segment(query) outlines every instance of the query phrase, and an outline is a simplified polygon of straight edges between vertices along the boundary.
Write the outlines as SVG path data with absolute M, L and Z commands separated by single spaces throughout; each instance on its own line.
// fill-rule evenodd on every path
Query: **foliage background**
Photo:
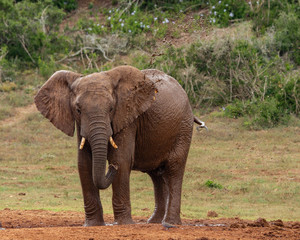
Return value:
M 0 91 L 6 92 L 22 91 L 26 94 L 35 94 L 33 88 L 44 81 L 56 70 L 64 68 L 85 73 L 106 70 L 123 63 L 124 55 L 131 59 L 128 63 L 139 68 L 158 68 L 175 77 L 185 89 L 195 109 L 202 112 L 209 112 L 218 108 L 228 117 L 238 118 L 243 117 L 243 126 L 253 129 L 267 128 L 289 123 L 290 115 L 299 116 L 300 83 L 299 78 L 300 52 L 300 3 L 296 0 L 273 1 L 261 0 L 231 0 L 149 1 L 111 1 L 107 8 L 96 8 L 93 1 L 89 2 L 87 14 L 79 17 L 70 25 L 66 18 L 76 15 L 78 2 L 74 0 L 64 1 L 58 0 L 54 1 L 26 0 L 16 1 L 0 0 Z M 160 43 L 169 37 L 180 38 L 182 32 L 199 33 L 204 29 L 209 32 L 216 28 L 241 28 L 243 25 L 245 31 L 234 37 L 226 36 L 207 40 L 199 38 L 188 45 L 177 46 Z M 186 20 L 187 15 L 192 15 L 195 21 L 185 29 L 180 27 Z M 5 97 L 13 98 L 13 94 Z

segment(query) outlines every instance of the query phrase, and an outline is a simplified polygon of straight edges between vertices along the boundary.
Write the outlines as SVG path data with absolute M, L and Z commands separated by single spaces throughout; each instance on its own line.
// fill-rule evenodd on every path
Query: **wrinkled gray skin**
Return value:
M 147 173 L 153 181 L 155 196 L 155 210 L 148 222 L 153 223 L 181 224 L 180 211 L 182 183 L 186 161 L 191 141 L 194 118 L 187 96 L 176 80 L 162 72 L 155 70 L 141 70 L 128 66 L 120 66 L 109 71 L 97 73 L 85 76 L 68 71 L 59 71 L 53 74 L 50 78 L 42 87 L 35 98 L 35 103 L 40 112 L 58 128 L 68 135 L 73 136 L 76 121 L 78 143 L 78 147 L 83 136 L 87 140 L 82 150 L 78 150 L 78 166 L 84 200 L 85 216 L 85 226 L 105 225 L 99 194 L 99 189 L 106 189 L 112 182 L 113 194 L 112 200 L 115 220 L 118 224 L 132 224 L 129 184 L 129 178 L 131 170 L 137 170 Z M 111 135 L 119 148 L 113 148 L 109 142 Z M 108 159 L 109 168 L 106 174 L 106 163 Z

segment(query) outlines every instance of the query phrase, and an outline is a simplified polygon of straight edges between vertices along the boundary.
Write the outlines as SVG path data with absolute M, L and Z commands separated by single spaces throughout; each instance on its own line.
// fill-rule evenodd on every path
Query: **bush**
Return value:
M 69 12 L 76 9 L 78 5 L 76 0 L 54 0 L 53 2 L 56 6 Z
M 262 102 L 252 103 L 251 108 L 252 106 L 251 112 L 252 113 L 247 115 L 244 122 L 244 126 L 245 126 L 251 129 L 255 129 L 270 128 L 275 127 L 281 124 L 287 125 L 289 121 L 290 117 L 290 116 L 287 110 L 280 107 L 280 104 L 278 100 L 274 98 L 270 97 L 269 97 L 264 101 Z
M 57 46 L 61 46 L 62 37 L 58 37 L 57 31 L 64 15 L 63 11 L 52 5 L 51 0 L 32 2 L 28 0 L 24 0 L 13 4 L 7 5 L 7 11 L 0 12 L 5 20 L 5 21 L 0 22 L 0 44 L 1 48 L 4 44 L 7 48 L 7 52 L 6 59 L 11 60 L 17 58 L 22 61 L 31 63 L 37 66 L 38 59 L 41 58 L 45 61 L 49 55 L 49 54 L 58 52 Z M 66 45 L 62 48 L 65 49 Z M 3 0 L 1 0 L 1 1 L 3 5 Z
M 279 18 L 279 17 L 282 12 L 289 13 L 287 12 L 295 11 L 296 15 L 300 16 L 300 7 L 298 1 L 299 0 L 280 0 L 264 1 L 260 1 L 252 0 L 248 2 L 250 2 L 251 14 L 251 18 L 253 21 L 253 28 L 257 33 L 258 34 L 264 34 L 267 30 L 267 29 L 273 25 L 275 20 Z
M 281 54 L 288 53 L 295 62 L 300 66 L 300 18 L 294 12 L 284 13 L 286 12 L 281 12 L 279 18 L 275 20 L 275 27 L 276 31 L 275 38 L 277 47 Z
M 235 100 L 234 103 L 227 105 L 225 109 L 224 107 L 224 115 L 230 118 L 237 118 L 245 116 L 246 112 L 246 110 L 245 103 L 243 101 Z
M 38 59 L 39 74 L 43 76 L 46 79 L 50 77 L 57 69 L 57 67 L 53 57 L 51 55 L 50 60 L 46 61 L 46 62 L 40 59 Z
M 225 106 L 224 114 L 228 117 L 236 118 L 245 117 L 245 126 L 253 128 L 267 128 L 287 123 L 289 119 L 289 114 L 295 114 L 299 117 L 300 87 L 300 78 L 299 70 L 292 70 L 296 68 L 289 59 L 279 57 L 276 53 L 276 44 L 275 33 L 271 33 L 258 40 L 240 37 L 240 38 L 233 38 L 217 39 L 214 41 L 204 42 L 200 41 L 192 44 L 190 46 L 179 48 L 169 47 L 164 54 L 151 61 L 139 58 L 138 64 L 140 68 L 157 68 L 163 71 L 177 79 L 187 93 L 191 103 L 194 107 L 205 109 L 212 107 Z M 144 67 L 140 65 L 144 63 Z
M 273 81 L 273 94 L 269 94 L 269 96 L 273 96 L 272 95 L 276 98 L 279 103 L 279 107 L 286 110 L 290 113 L 293 113 L 297 115 L 295 116 L 299 116 L 300 112 L 300 70 L 294 70 L 296 71 L 291 71 L 287 73 L 280 75 L 277 79 Z

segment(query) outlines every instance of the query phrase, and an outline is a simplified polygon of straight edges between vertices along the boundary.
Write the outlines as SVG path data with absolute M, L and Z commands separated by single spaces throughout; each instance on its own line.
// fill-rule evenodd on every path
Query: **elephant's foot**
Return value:
M 133 218 L 129 217 L 127 218 L 121 218 L 115 219 L 115 223 L 113 224 L 124 225 L 131 224 L 135 224 L 135 222 L 131 219 Z
M 162 223 L 162 221 L 164 217 L 164 213 L 160 214 L 159 213 L 155 213 L 148 219 L 147 223 Z
M 165 224 L 176 225 L 180 225 L 182 224 L 180 216 L 176 217 L 165 217 L 163 221 L 162 220 L 163 225 L 165 222 Z
M 105 222 L 104 221 L 94 220 L 87 220 L 86 218 L 84 225 L 84 227 L 99 226 L 105 226 Z

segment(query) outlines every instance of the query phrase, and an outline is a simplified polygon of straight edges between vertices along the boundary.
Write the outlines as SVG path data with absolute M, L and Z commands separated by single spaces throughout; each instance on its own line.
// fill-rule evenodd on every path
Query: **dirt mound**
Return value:
M 26 211 L 5 209 L 0 212 L 0 221 L 4 230 L 0 230 L 0 239 L 83 239 L 158 239 L 200 239 L 204 240 L 223 239 L 280 239 L 299 240 L 300 234 L 300 222 L 282 222 L 280 219 L 268 222 L 262 218 L 255 221 L 248 221 L 237 218 L 224 219 L 183 220 L 183 225 L 168 229 L 159 224 L 146 224 L 146 219 L 135 217 L 134 219 L 137 224 L 131 225 L 113 225 L 113 217 L 108 215 L 104 216 L 108 226 L 96 227 L 82 227 L 84 219 L 84 214 L 76 212 L 53 212 L 41 210 L 24 210 Z

